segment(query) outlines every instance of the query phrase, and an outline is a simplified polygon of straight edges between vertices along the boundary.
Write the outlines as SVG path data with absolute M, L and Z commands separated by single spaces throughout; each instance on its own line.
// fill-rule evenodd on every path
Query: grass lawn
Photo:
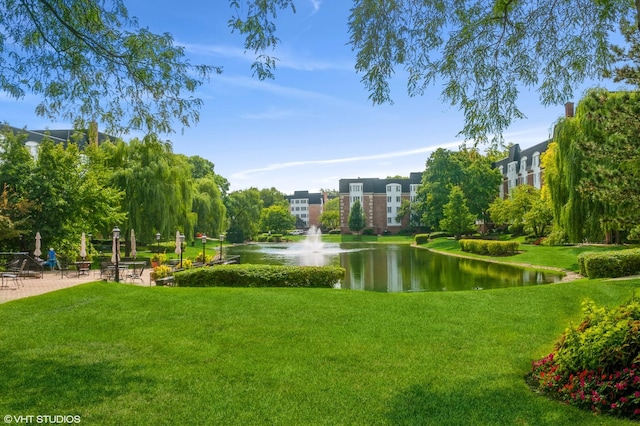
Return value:
M 519 248 L 520 252 L 517 255 L 500 257 L 495 259 L 505 263 L 519 263 L 553 267 L 578 272 L 577 256 L 581 253 L 595 251 L 607 251 L 628 249 L 631 247 L 618 245 L 596 246 L 581 245 L 573 246 L 557 246 L 553 247 L 540 245 L 524 244 L 521 243 Z M 489 256 L 479 255 L 462 251 L 457 241 L 447 238 L 439 238 L 420 246 L 430 249 L 482 259 L 492 259 Z
M 580 302 L 588 297 L 600 304 L 618 305 L 628 299 L 640 284 L 640 280 L 614 281 L 580 280 L 569 283 L 474 292 L 392 294 L 328 289 L 259 289 L 143 287 L 103 282 L 93 283 L 0 305 L 0 411 L 3 415 L 80 415 L 82 425 L 156 425 L 160 424 L 281 425 L 617 425 L 636 423 L 582 412 L 531 392 L 524 380 L 533 360 L 549 354 L 554 341 L 569 323 L 580 318 Z

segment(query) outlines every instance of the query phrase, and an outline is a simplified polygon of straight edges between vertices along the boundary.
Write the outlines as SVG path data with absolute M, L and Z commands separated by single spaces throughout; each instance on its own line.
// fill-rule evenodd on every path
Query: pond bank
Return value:
M 418 245 L 414 243 L 410 246 L 417 248 L 430 251 L 438 254 L 455 257 L 476 260 L 492 263 L 515 266 L 534 269 L 558 272 L 564 274 L 563 279 L 559 282 L 568 282 L 583 278 L 583 276 L 575 272 L 561 268 L 542 265 L 536 265 L 527 263 L 511 262 L 505 262 L 497 260 L 494 258 L 485 258 L 473 256 L 469 256 L 461 253 L 453 253 L 448 251 L 444 251 Z

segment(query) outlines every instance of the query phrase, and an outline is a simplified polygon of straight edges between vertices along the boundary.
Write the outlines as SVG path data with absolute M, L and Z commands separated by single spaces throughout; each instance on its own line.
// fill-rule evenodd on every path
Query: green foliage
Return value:
M 640 301 L 636 298 L 617 308 L 597 307 L 593 301 L 583 301 L 583 318 L 579 326 L 570 326 L 556 343 L 553 352 L 543 359 L 533 362 L 532 381 L 544 392 L 553 397 L 575 406 L 597 412 L 636 418 L 640 418 L 640 371 L 637 366 L 640 361 Z
M 551 225 L 553 218 L 550 199 L 543 192 L 530 185 L 518 185 L 510 194 L 509 198 L 505 200 L 499 198 L 492 202 L 488 210 L 493 222 L 497 224 L 508 224 L 510 231 L 516 233 L 522 231 L 533 234 L 537 238 L 544 236 Z
M 590 278 L 613 278 L 634 275 L 640 273 L 640 249 L 630 249 L 621 251 L 597 253 L 591 252 L 581 253 L 577 259 L 581 274 Z
M 422 175 L 422 183 L 419 190 L 414 210 L 421 215 L 420 223 L 431 230 L 439 230 L 441 222 L 444 217 L 444 207 L 448 202 L 453 187 L 458 186 L 462 191 L 467 202 L 467 207 L 474 218 L 488 219 L 487 211 L 489 204 L 498 196 L 498 186 L 502 179 L 498 170 L 492 168 L 488 157 L 480 155 L 476 149 L 463 149 L 454 152 L 440 148 L 432 153 L 426 163 L 426 168 Z
M 155 280 L 159 279 L 166 278 L 173 275 L 173 271 L 172 268 L 168 265 L 161 264 L 161 265 L 154 267 L 153 270 L 150 275 L 151 279 L 155 281 Z
M 519 248 L 519 243 L 516 241 L 499 241 L 491 240 L 469 239 L 458 240 L 462 251 L 484 255 L 499 256 L 512 255 L 517 253 Z
M 356 200 L 352 205 L 349 213 L 348 220 L 349 229 L 352 231 L 357 232 L 361 231 L 366 225 L 366 221 L 364 212 L 361 204 L 359 200 Z
M 175 279 L 176 286 L 187 287 L 215 287 L 219 286 L 226 287 L 321 287 L 330 288 L 344 278 L 345 270 L 339 267 L 331 267 L 264 265 L 247 265 L 220 265 L 215 267 L 194 269 L 176 274 Z
M 340 226 L 340 216 L 339 211 L 335 210 L 331 210 L 327 211 L 325 210 L 319 217 L 319 222 L 323 230 L 332 230 Z
M 57 2 L 29 0 L 18 2 L 2 0 L 0 4 L 0 32 L 6 36 L 0 39 L 0 50 L 4 59 L 0 66 L 0 91 L 11 97 L 20 99 L 31 93 L 41 100 L 35 110 L 38 115 L 73 123 L 80 128 L 85 128 L 87 121 L 101 121 L 109 133 L 126 133 L 131 130 L 142 130 L 146 133 L 171 133 L 176 120 L 180 126 L 189 126 L 198 121 L 202 100 L 192 96 L 213 71 L 221 72 L 219 68 L 202 65 L 193 65 L 186 59 L 183 46 L 176 45 L 170 33 L 155 34 L 144 28 L 139 28 L 137 20 L 129 15 L 122 0 L 115 0 L 109 3 L 92 0 L 69 0 Z
M 630 17 L 636 14 L 630 2 L 579 0 L 575 2 L 539 1 L 534 8 L 527 1 L 441 2 L 426 2 L 411 0 L 388 2 L 364 0 L 356 2 L 349 18 L 350 42 L 356 52 L 356 70 L 363 74 L 362 81 L 375 104 L 391 101 L 389 80 L 398 73 L 396 66 L 407 73 L 409 94 L 421 96 L 434 81 L 442 81 L 442 98 L 464 110 L 465 124 L 461 132 L 469 140 L 486 141 L 489 135 L 494 135 L 494 141 L 502 141 L 501 134 L 515 120 L 525 118 L 516 103 L 520 90 L 536 90 L 544 105 L 557 104 L 572 98 L 574 88 L 587 77 L 597 76 L 607 69 L 612 60 L 608 39 L 621 17 Z
M 225 199 L 225 205 L 227 209 L 227 216 L 229 220 L 229 228 L 227 232 L 227 240 L 233 243 L 240 243 L 253 238 L 258 234 L 260 222 L 260 217 L 262 209 L 262 202 L 259 191 L 255 188 L 249 188 L 249 189 L 231 192 Z
M 217 236 L 225 230 L 226 226 L 226 210 L 218 184 L 210 174 L 209 176 L 201 178 L 195 180 L 192 210 L 197 216 L 197 221 L 195 227 L 195 231 L 206 235 Z
M 296 220 L 295 216 L 291 214 L 288 207 L 281 205 L 275 204 L 263 209 L 260 214 L 260 228 L 264 231 L 268 231 L 282 235 L 295 226 Z
M 472 231 L 475 225 L 475 216 L 470 213 L 466 200 L 462 191 L 459 186 L 453 186 L 449 196 L 449 201 L 443 208 L 444 217 L 440 222 L 440 228 L 455 235 L 456 239 L 460 239 L 461 235 Z
M 414 238 L 415 243 L 419 245 L 421 244 L 425 244 L 429 242 L 429 234 L 416 234 Z
M 620 242 L 621 231 L 628 231 L 640 223 L 640 190 L 636 184 L 640 171 L 640 150 L 640 125 L 637 118 L 640 113 L 640 94 L 633 92 L 611 92 L 601 89 L 589 91 L 577 106 L 575 117 L 563 119 L 556 125 L 553 143 L 544 158 L 545 176 L 553 203 L 554 219 L 567 233 L 570 242 L 578 243 L 586 241 L 597 242 L 604 240 L 611 242 Z

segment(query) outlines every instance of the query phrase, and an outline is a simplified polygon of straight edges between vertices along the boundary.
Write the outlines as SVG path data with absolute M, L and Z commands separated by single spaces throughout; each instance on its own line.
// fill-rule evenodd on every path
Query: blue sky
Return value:
M 299 190 L 337 189 L 340 178 L 406 176 L 413 171 L 422 171 L 431 152 L 439 147 L 454 149 L 464 140 L 456 136 L 463 126 L 463 118 L 458 108 L 442 102 L 440 98 L 441 87 L 434 85 L 422 97 L 408 98 L 401 72 L 392 83 L 393 105 L 371 105 L 366 91 L 354 69 L 355 55 L 348 44 L 347 20 L 352 2 L 345 0 L 298 0 L 296 14 L 286 10 L 279 13 L 278 33 L 281 43 L 273 55 L 279 58 L 275 80 L 260 81 L 251 74 L 252 52 L 244 53 L 242 36 L 231 33 L 226 23 L 232 14 L 227 1 L 183 0 L 179 2 L 159 0 L 150 3 L 144 0 L 126 0 L 130 15 L 138 17 L 139 25 L 158 33 L 170 32 L 177 43 L 184 45 L 191 62 L 222 66 L 224 73 L 215 76 L 199 90 L 198 96 L 205 100 L 197 125 L 167 136 L 176 153 L 201 156 L 215 163 L 216 172 L 230 180 L 231 190 L 274 187 L 286 194 Z M 553 123 L 565 112 L 563 106 L 540 107 L 536 92 L 522 94 L 518 105 L 528 118 L 512 125 L 505 135 L 505 140 L 526 147 L 548 139 Z M 6 122 L 16 127 L 60 129 L 70 127 L 69 123 L 50 122 L 34 115 L 36 100 L 29 96 L 18 102 L 1 96 Z M 576 89 L 576 100 L 582 95 L 585 88 Z

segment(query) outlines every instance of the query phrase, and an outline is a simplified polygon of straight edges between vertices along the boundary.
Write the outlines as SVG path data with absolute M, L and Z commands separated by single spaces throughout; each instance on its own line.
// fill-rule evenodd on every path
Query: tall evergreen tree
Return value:
M 366 220 L 364 212 L 361 204 L 359 200 L 356 200 L 352 205 L 349 213 L 348 222 L 349 227 L 350 231 L 359 232 L 366 227 Z

